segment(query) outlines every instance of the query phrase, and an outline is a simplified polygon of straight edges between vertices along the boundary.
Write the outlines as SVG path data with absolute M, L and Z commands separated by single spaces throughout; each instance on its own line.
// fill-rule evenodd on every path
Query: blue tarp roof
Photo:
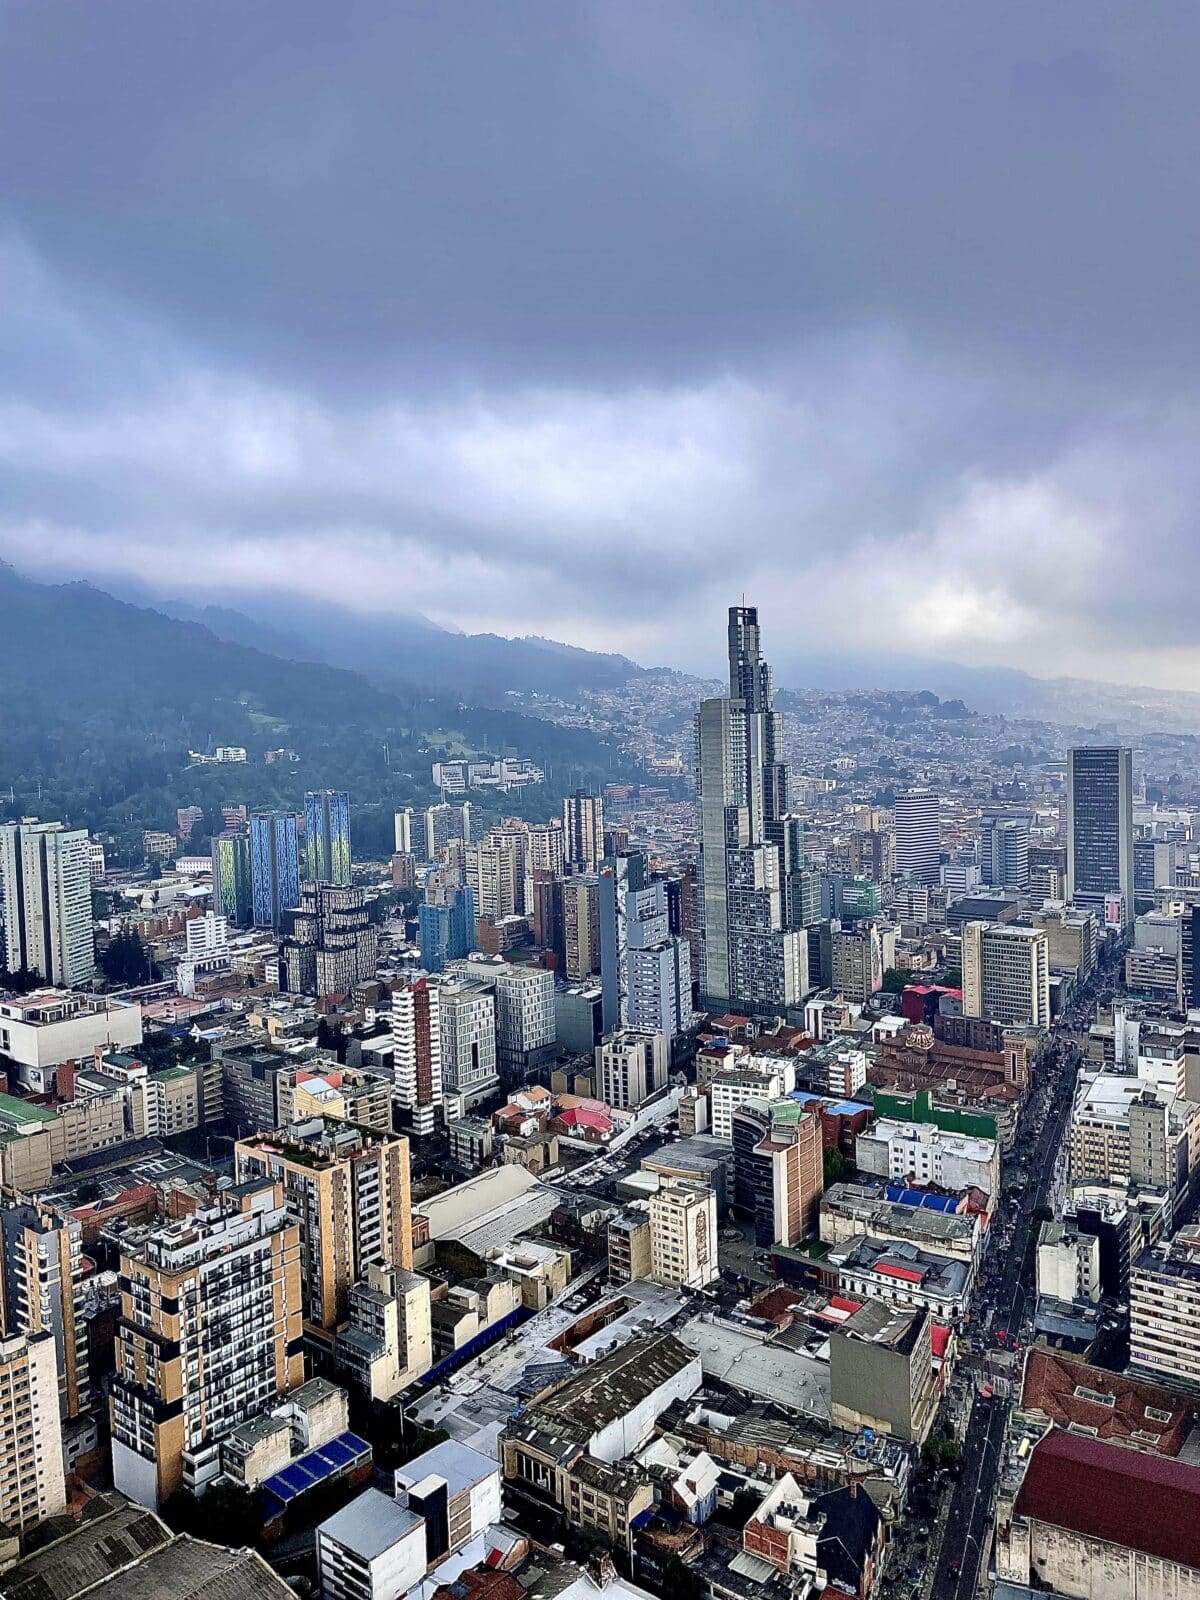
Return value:
M 891 1202 L 948 1213 L 955 1212 L 960 1203 L 959 1197 L 932 1194 L 922 1190 L 907 1189 L 902 1186 L 888 1184 L 885 1190 L 887 1200 Z

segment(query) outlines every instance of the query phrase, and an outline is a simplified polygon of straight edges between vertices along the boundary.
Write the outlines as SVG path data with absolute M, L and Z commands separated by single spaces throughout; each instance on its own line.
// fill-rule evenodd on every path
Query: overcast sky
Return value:
M 144 580 L 163 593 L 246 602 L 259 589 L 289 590 L 361 610 L 419 610 L 448 625 L 547 635 L 680 665 L 713 666 L 725 608 L 745 590 L 778 643 L 898 651 L 1187 688 L 1200 682 L 1196 586 L 1200 476 L 1200 96 L 1200 6 L 1079 0 L 741 0 L 730 3 L 329 0 L 0 0 L 0 554 L 35 574 Z

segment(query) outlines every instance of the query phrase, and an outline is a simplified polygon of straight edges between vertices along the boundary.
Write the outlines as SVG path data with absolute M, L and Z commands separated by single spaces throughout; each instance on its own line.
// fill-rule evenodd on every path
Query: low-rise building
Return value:
M 426 1534 L 424 1518 L 375 1489 L 370 1487 L 317 1528 L 316 1549 L 322 1600 L 392 1600 L 406 1595 L 424 1578 L 426 1567 Z
M 996 1141 L 946 1133 L 932 1124 L 914 1124 L 881 1119 L 870 1131 L 859 1135 L 856 1141 L 857 1163 L 860 1170 L 894 1181 L 907 1180 L 920 1185 L 931 1184 L 955 1192 L 975 1187 L 994 1198 L 999 1192 L 1000 1160 Z
M 500 1468 L 495 1458 L 453 1440 L 447 1440 L 424 1452 L 395 1471 L 395 1501 L 425 1520 L 426 1561 L 431 1566 L 446 1556 L 452 1555 L 502 1517 Z
M 863 1238 L 832 1249 L 825 1258 L 827 1265 L 837 1271 L 839 1293 L 856 1300 L 870 1295 L 898 1307 L 925 1307 L 940 1324 L 956 1325 L 968 1308 L 973 1278 L 972 1267 L 963 1261 L 922 1250 L 910 1243 Z
M 666 1286 L 696 1289 L 703 1288 L 719 1276 L 716 1197 L 714 1191 L 705 1184 L 680 1183 L 661 1188 L 649 1201 L 651 1257 L 651 1278 Z

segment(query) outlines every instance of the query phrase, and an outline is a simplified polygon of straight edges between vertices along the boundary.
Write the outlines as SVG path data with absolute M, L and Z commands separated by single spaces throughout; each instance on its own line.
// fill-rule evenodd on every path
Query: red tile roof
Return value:
M 1165 1456 L 1178 1456 L 1194 1421 L 1197 1403 L 1154 1383 L 1097 1368 L 1042 1349 L 1030 1349 L 1025 1367 L 1021 1403 L 1024 1410 L 1042 1413 L 1058 1426 L 1095 1429 L 1100 1440 Z M 1104 1400 L 1099 1396 L 1111 1396 L 1111 1404 Z
M 1200 1569 L 1200 1468 L 1137 1452 L 1054 1428 L 1035 1446 L 1016 1503 L 1016 1514 L 1186 1567 Z

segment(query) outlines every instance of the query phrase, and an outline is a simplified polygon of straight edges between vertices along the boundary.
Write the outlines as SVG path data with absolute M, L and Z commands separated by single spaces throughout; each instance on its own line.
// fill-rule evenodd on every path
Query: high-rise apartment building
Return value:
M 602 797 L 578 789 L 563 800 L 564 864 L 595 873 L 604 857 L 604 805 Z
M 395 1266 L 371 1263 L 363 1280 L 351 1287 L 349 1298 L 349 1326 L 339 1332 L 335 1345 L 335 1361 L 340 1370 L 374 1401 L 389 1401 L 427 1371 L 432 1363 L 430 1279 Z
M 372 920 L 363 888 L 306 882 L 300 886 L 298 908 L 282 913 L 283 937 L 280 950 L 280 987 L 286 992 L 318 995 L 349 994 L 356 984 L 374 977 L 377 961 L 378 931 Z
M 448 802 L 442 802 L 427 808 L 423 815 L 424 840 L 424 858 L 432 863 L 439 860 L 442 850 L 454 840 L 469 846 L 472 840 L 472 810 L 470 801 L 465 801 L 460 805 L 453 805 Z
M 1102 920 L 1110 920 L 1110 903 L 1120 900 L 1119 917 L 1126 928 L 1133 922 L 1135 903 L 1134 871 L 1132 751 L 1127 747 L 1082 747 L 1068 750 L 1066 810 L 1067 834 L 1067 897 L 1074 903 L 1095 909 Z
M 88 831 L 81 829 L 67 830 L 60 824 L 30 820 L 0 825 L 0 915 L 4 924 L 5 958 L 9 970 L 26 969 L 52 984 L 69 987 L 90 983 L 96 969 L 92 927 L 91 868 Z
M 66 1494 L 63 1452 L 59 1421 L 55 1347 L 49 1333 L 17 1334 L 0 1337 L 0 1520 L 9 1531 L 22 1533 L 66 1509 Z
M 81 1224 L 73 1217 L 62 1217 L 40 1201 L 16 1203 L 0 1211 L 0 1246 L 3 1250 L 0 1310 L 0 1326 L 5 1334 L 49 1335 L 53 1341 L 61 1417 L 65 1420 L 77 1418 L 86 1409 L 89 1396 L 89 1367 L 87 1329 L 83 1314 L 83 1261 Z
M 370 1263 L 377 1261 L 412 1269 L 411 1211 L 408 1140 L 404 1137 L 318 1116 L 238 1142 L 235 1148 L 235 1173 L 238 1184 L 266 1179 L 281 1185 L 285 1204 L 300 1226 L 301 1286 L 306 1322 L 314 1329 L 332 1330 L 345 1320 L 350 1286 L 364 1276 Z
M 705 1287 L 719 1275 L 717 1236 L 717 1206 L 715 1190 L 706 1184 L 681 1182 L 658 1190 L 649 1200 L 651 1279 L 665 1286 L 696 1289 Z
M 1024 890 L 1029 887 L 1029 854 L 1031 819 L 1027 813 L 1010 813 L 985 811 L 982 816 L 979 846 L 980 881 L 987 886 Z
M 683 912 L 680 881 L 646 880 L 644 855 L 631 851 L 603 863 L 599 876 L 600 954 L 605 1029 L 630 1028 L 663 1033 L 670 1042 L 693 1025 L 691 944 L 672 930 L 671 889 L 675 890 L 678 927 Z
M 494 830 L 467 852 L 467 883 L 474 893 L 476 917 L 494 923 L 518 913 L 518 881 L 523 885 L 523 869 L 519 861 L 517 844 L 512 836 Z
M 531 877 L 538 872 L 548 873 L 553 876 L 561 876 L 565 863 L 565 834 L 561 821 L 557 818 L 541 824 L 530 824 L 528 831 L 528 869 Z
M 416 1136 L 425 1137 L 434 1133 L 443 1115 L 444 1095 L 443 1090 L 440 987 L 423 978 L 394 991 L 392 999 L 392 1020 L 394 1083 L 394 1100 L 402 1125 Z
M 251 814 L 250 829 L 252 907 L 254 925 L 280 930 L 283 912 L 299 905 L 299 845 L 297 819 L 293 813 L 258 811 Z
M 965 1016 L 986 1018 L 999 1024 L 1046 1027 L 1050 1026 L 1049 953 L 1046 931 L 1013 924 L 993 924 L 973 920 L 962 927 L 963 1012 Z
M 895 797 L 894 805 L 895 867 L 897 874 L 912 877 L 924 884 L 933 885 L 939 882 L 941 840 L 939 795 L 934 791 L 923 787 Z
M 754 1220 L 757 1246 L 796 1245 L 817 1231 L 818 1214 L 824 1186 L 822 1129 L 819 1117 L 789 1098 L 778 1103 L 752 1098 L 732 1111 L 734 1209 Z
M 349 885 L 351 881 L 351 849 L 348 793 L 329 790 L 305 793 L 305 877 L 308 882 Z
M 414 810 L 411 806 L 394 811 L 394 848 L 397 853 L 410 854 L 414 852 L 414 842 L 416 838 Z
M 488 985 L 464 980 L 460 983 L 444 982 L 439 987 L 443 1087 L 446 1094 L 461 1095 L 468 1107 L 498 1087 L 495 993 Z
M 601 970 L 600 908 L 600 881 L 594 872 L 585 872 L 564 879 L 562 887 L 564 967 L 566 977 L 570 980 L 586 979 Z
M 213 881 L 212 896 L 213 907 L 231 926 L 246 927 L 252 922 L 253 906 L 250 836 L 244 827 L 238 830 L 224 832 L 213 839 L 211 848 Z
M 731 607 L 728 626 L 729 696 L 703 701 L 696 716 L 697 781 L 700 818 L 701 991 L 712 1006 L 758 1014 L 779 1012 L 803 999 L 807 984 L 802 933 L 787 926 L 785 819 L 787 813 L 788 775 L 781 757 L 781 721 L 774 709 L 771 669 L 762 658 L 756 607 Z
M 476 903 L 473 889 L 462 882 L 461 873 L 455 868 L 432 869 L 426 876 L 423 902 L 418 909 L 418 935 L 422 967 L 429 973 L 441 972 L 448 962 L 465 958 L 476 946 Z
M 219 1206 L 132 1236 L 120 1255 L 121 1309 L 110 1401 L 114 1484 L 138 1504 L 156 1508 L 178 1487 L 204 1484 L 217 1471 L 220 1440 L 241 1423 L 263 1411 L 303 1381 L 300 1232 L 276 1183 L 245 1184 L 222 1195 Z

